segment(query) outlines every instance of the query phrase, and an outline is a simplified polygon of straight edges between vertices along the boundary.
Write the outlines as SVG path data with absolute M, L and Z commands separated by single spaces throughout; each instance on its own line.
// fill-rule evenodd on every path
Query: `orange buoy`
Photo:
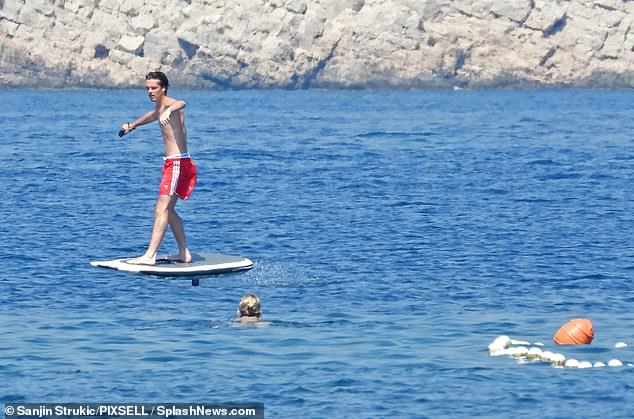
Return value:
M 573 345 L 586 344 L 590 344 L 594 337 L 594 332 L 592 322 L 588 319 L 573 319 L 559 328 L 555 334 L 553 339 L 556 344 L 569 344 Z

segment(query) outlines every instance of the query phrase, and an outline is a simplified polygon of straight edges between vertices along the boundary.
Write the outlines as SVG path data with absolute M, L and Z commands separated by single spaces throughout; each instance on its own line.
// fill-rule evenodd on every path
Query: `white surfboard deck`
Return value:
M 113 269 L 128 272 L 162 276 L 187 276 L 219 274 L 224 273 L 251 269 L 253 265 L 252 261 L 246 258 L 215 253 L 203 253 L 199 254 L 192 254 L 192 263 L 186 263 L 170 261 L 165 258 L 158 258 L 156 265 L 138 265 L 125 262 L 133 257 L 104 261 L 90 261 L 91 266 Z

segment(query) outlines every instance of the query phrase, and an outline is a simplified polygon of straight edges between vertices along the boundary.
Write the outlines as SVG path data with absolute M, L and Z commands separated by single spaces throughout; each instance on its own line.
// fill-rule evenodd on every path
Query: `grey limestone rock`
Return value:
M 634 79 L 634 2 L 622 0 L 310 0 L 0 0 L 0 86 L 74 86 L 129 87 L 141 85 L 145 72 L 161 68 L 177 85 L 195 88 L 299 88 L 322 87 L 355 88 L 373 87 L 424 88 L 517 86 L 590 86 L 631 87 Z

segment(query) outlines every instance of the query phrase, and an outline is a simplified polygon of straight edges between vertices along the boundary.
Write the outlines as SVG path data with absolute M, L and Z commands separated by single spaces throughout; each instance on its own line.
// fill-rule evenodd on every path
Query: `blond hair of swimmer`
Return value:
M 262 317 L 260 300 L 257 295 L 249 293 L 245 295 L 241 298 L 237 312 L 237 316 L 240 322 L 244 323 L 248 322 L 259 321 Z

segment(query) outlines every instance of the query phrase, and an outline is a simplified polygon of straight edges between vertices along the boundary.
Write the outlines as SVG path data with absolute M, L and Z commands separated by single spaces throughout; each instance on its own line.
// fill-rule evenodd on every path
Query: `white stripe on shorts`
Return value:
M 172 196 L 176 191 L 180 174 L 180 160 L 174 160 L 173 165 L 171 182 L 169 195 Z

